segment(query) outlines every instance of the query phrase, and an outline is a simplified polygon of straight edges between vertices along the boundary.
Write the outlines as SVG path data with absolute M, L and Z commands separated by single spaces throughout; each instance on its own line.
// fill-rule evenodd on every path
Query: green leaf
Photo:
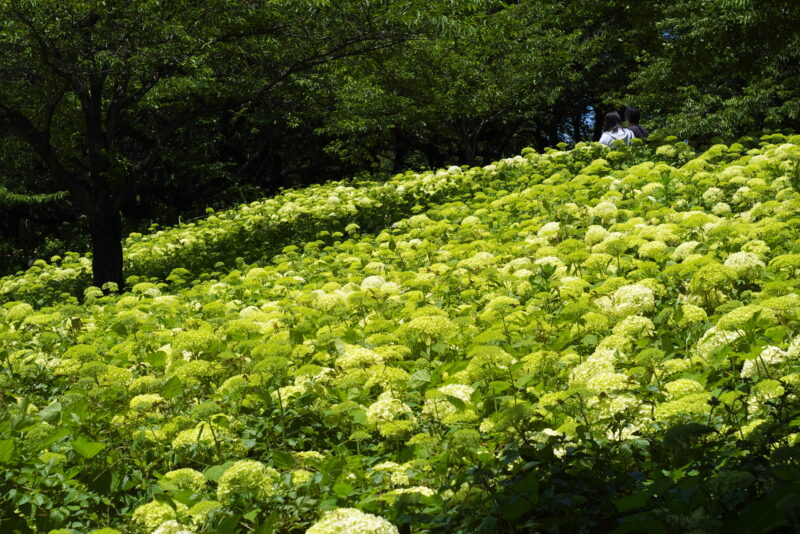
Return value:
M 338 497 L 343 498 L 349 497 L 354 488 L 351 484 L 343 481 L 340 481 L 334 484 L 332 488 L 334 492 Z
M 510 495 L 501 508 L 501 514 L 507 521 L 514 521 L 520 518 L 538 502 L 538 491 L 539 485 L 537 473 L 534 471 L 529 471 L 510 488 Z
M 62 439 L 72 433 L 71 429 L 64 427 L 59 427 L 51 434 L 46 439 L 42 444 L 42 448 L 45 448 Z
M 250 521 L 252 522 L 258 516 L 259 510 L 260 509 L 254 509 L 242 515 L 242 519 L 245 519 L 246 521 Z
M 169 380 L 167 381 L 162 390 L 161 395 L 166 399 L 171 399 L 183 393 L 184 389 L 183 385 L 181 381 L 178 377 L 174 376 Z
M 497 395 L 503 392 L 512 387 L 511 383 L 504 381 L 493 381 L 489 383 L 489 387 L 493 395 Z
M 449 402 L 459 410 L 463 410 L 466 409 L 466 405 L 464 401 L 457 397 L 445 394 L 444 396 L 448 402 Z
M 0 463 L 6 463 L 10 462 L 14 455 L 16 447 L 15 446 L 15 441 L 12 439 L 8 439 L 0 441 Z
M 518 388 L 525 388 L 529 384 L 539 377 L 540 373 L 530 373 L 521 377 L 515 381 L 514 386 Z
M 284 469 L 291 469 L 295 467 L 296 463 L 294 457 L 291 453 L 285 451 L 277 450 L 273 450 L 272 453 L 273 463 L 274 467 Z
M 67 421 L 71 420 L 79 424 L 89 416 L 89 402 L 85 399 L 81 399 L 73 403 L 63 410 L 62 417 L 62 421 Z
M 255 528 L 252 534 L 272 534 L 275 529 L 275 525 L 278 520 L 278 516 L 277 512 L 273 511 L 265 521 Z
M 239 524 L 239 522 L 242 517 L 241 515 L 235 515 L 224 519 L 219 523 L 212 528 L 206 531 L 209 534 L 234 534 Z
M 128 329 L 125 324 L 126 323 L 121 322 L 117 322 L 112 325 L 110 329 L 115 333 L 121 337 L 128 337 Z
M 39 412 L 39 415 L 41 419 L 47 422 L 54 422 L 58 418 L 60 414 L 62 409 L 62 404 L 57 401 L 51 403 L 46 407 Z
M 612 534 L 625 534 L 630 533 L 639 534 L 643 533 L 652 534 L 667 534 L 669 531 L 662 522 L 652 517 L 651 512 L 645 512 L 633 516 L 627 517 L 625 522 L 613 531 Z
M 646 494 L 639 493 L 614 500 L 613 502 L 618 511 L 623 513 L 635 509 L 644 507 L 646 505 L 648 498 Z
M 430 373 L 424 369 L 420 369 L 413 373 L 410 378 L 409 384 L 412 389 L 416 389 L 424 386 L 430 383 L 431 379 Z
M 770 532 L 781 527 L 789 526 L 791 519 L 788 510 L 781 510 L 775 504 L 787 497 L 793 497 L 793 501 L 800 492 L 800 484 L 791 484 L 781 485 L 764 498 L 753 503 L 742 510 L 738 517 L 731 519 L 728 526 L 729 530 L 747 534 L 751 533 Z
M 166 352 L 162 351 L 157 351 L 147 355 L 144 360 L 150 365 L 154 367 L 160 368 L 166 365 L 167 356 Z
M 787 338 L 788 333 L 785 327 L 773 327 L 768 329 L 763 333 L 768 337 L 776 344 L 782 341 Z
M 350 413 L 354 422 L 363 425 L 367 425 L 368 421 L 366 414 L 363 410 L 354 410 Z
M 216 465 L 209 468 L 204 471 L 204 475 L 208 480 L 213 482 L 217 482 L 222 475 L 229 467 L 233 465 L 234 461 L 229 461 L 222 464 Z
M 81 435 L 73 441 L 73 448 L 77 453 L 86 458 L 91 458 L 95 456 L 106 447 L 106 444 L 101 442 L 96 442 L 85 436 Z

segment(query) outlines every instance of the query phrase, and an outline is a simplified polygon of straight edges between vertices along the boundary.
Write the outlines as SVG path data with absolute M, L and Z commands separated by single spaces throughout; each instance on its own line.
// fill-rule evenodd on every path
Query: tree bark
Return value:
M 110 199 L 100 199 L 93 209 L 90 218 L 90 230 L 92 246 L 92 258 L 93 284 L 100 287 L 107 282 L 115 282 L 119 291 L 124 288 L 123 271 L 123 253 L 121 240 L 122 234 L 122 223 L 120 211 L 114 202 Z
M 393 131 L 394 143 L 394 153 L 392 169 L 392 173 L 396 174 L 405 169 L 405 162 L 410 149 L 410 144 L 403 134 L 397 130 Z

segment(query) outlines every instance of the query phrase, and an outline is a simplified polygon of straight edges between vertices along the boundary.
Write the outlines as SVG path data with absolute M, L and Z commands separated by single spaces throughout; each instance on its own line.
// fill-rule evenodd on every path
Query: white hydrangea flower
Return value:
M 164 502 L 154 500 L 138 507 L 133 511 L 132 520 L 134 523 L 142 525 L 150 530 L 154 530 L 164 523 L 176 519 L 177 514 L 183 514 L 189 509 L 184 505 L 178 502 L 175 508 Z
M 385 494 L 390 496 L 409 495 L 420 495 L 424 497 L 430 497 L 436 494 L 431 488 L 424 486 L 414 486 L 412 487 L 402 488 L 398 488 L 390 491 Z
M 786 360 L 788 353 L 775 346 L 766 346 L 756 358 L 744 361 L 740 375 L 742 378 L 751 377 L 759 377 L 763 378 L 769 376 L 769 368 Z
M 390 461 L 385 461 L 371 467 L 371 471 L 375 473 L 387 473 L 389 476 L 388 481 L 395 486 L 404 486 L 410 484 L 410 478 L 407 469 L 396 462 Z
M 347 370 L 357 368 L 367 368 L 374 365 L 378 365 L 383 363 L 383 358 L 376 352 L 371 349 L 358 345 L 351 345 L 347 344 L 342 355 L 336 359 L 336 364 L 339 368 Z
M 550 238 L 555 237 L 558 233 L 560 229 L 560 222 L 547 222 L 540 228 L 537 235 L 541 237 Z
M 711 187 L 703 193 L 702 198 L 706 205 L 713 205 L 721 201 L 724 197 L 724 192 L 722 189 L 715 187 Z
M 702 384 L 692 379 L 680 378 L 664 384 L 664 388 L 667 392 L 668 396 L 670 400 L 677 399 L 684 396 L 703 392 L 705 389 Z
M 165 400 L 160 394 L 141 394 L 132 398 L 129 403 L 129 406 L 132 411 L 145 412 L 152 410 L 153 407 L 165 401 Z
M 611 298 L 613 305 L 613 312 L 617 315 L 623 316 L 625 315 L 646 313 L 652 311 L 655 306 L 655 295 L 651 289 L 641 284 L 630 284 L 619 287 L 614 293 Z
M 411 409 L 407 404 L 394 397 L 391 391 L 386 391 L 381 394 L 376 401 L 369 406 L 366 411 L 367 420 L 371 424 L 378 424 L 386 422 L 392 422 L 398 419 L 414 415 Z
M 360 286 L 362 290 L 379 290 L 385 283 L 386 285 L 386 280 L 381 276 L 374 275 L 365 278 L 362 282 Z
M 640 246 L 638 250 L 638 255 L 643 258 L 648 258 L 658 260 L 667 255 L 667 245 L 662 241 L 657 240 L 645 243 Z
M 714 351 L 739 339 L 743 334 L 738 331 L 732 331 L 720 330 L 716 327 L 712 327 L 706 331 L 702 338 L 698 341 L 693 350 L 693 353 L 700 358 L 707 360 Z
M 677 261 L 680 261 L 685 259 L 689 256 L 694 253 L 695 249 L 701 244 L 697 241 L 687 241 L 682 243 L 676 247 L 672 254 L 672 258 Z
M 637 315 L 632 315 L 625 318 L 615 325 L 612 330 L 614 334 L 633 339 L 650 336 L 654 333 L 655 329 L 654 323 L 648 318 Z
M 599 243 L 603 241 L 608 237 L 609 233 L 605 228 L 599 225 L 591 225 L 587 230 L 584 236 L 585 242 L 589 245 L 593 245 Z
M 412 333 L 416 336 L 434 339 L 445 337 L 450 334 L 455 330 L 455 324 L 447 317 L 435 315 L 432 316 L 427 315 L 415 317 L 405 324 L 403 328 L 407 331 Z
M 321 519 L 307 530 L 305 534 L 399 534 L 398 529 L 383 518 L 371 514 L 367 514 L 353 508 L 340 508 L 326 513 Z
M 596 351 L 582 363 L 574 367 L 570 374 L 570 385 L 587 386 L 594 377 L 602 375 L 610 375 L 615 373 L 614 363 L 616 359 L 612 351 L 602 349 Z
M 589 215 L 593 217 L 597 217 L 603 219 L 612 219 L 617 216 L 618 212 L 618 208 L 613 202 L 607 201 L 602 201 L 593 207 L 590 207 L 588 210 Z
M 275 486 L 280 478 L 279 473 L 274 469 L 256 460 L 241 460 L 236 462 L 223 473 L 218 482 L 217 499 L 224 504 L 232 504 L 239 495 L 248 494 L 259 501 L 267 500 L 276 493 Z
M 182 525 L 175 520 L 170 520 L 163 523 L 153 530 L 151 534 L 195 534 L 195 531 L 191 528 Z
M 426 399 L 422 413 L 440 420 L 445 418 L 458 412 L 458 408 L 446 398 L 438 397 Z M 470 386 L 462 384 L 448 384 L 437 388 L 436 391 L 450 397 L 456 398 L 469 405 L 475 389 Z
M 729 255 L 725 260 L 724 265 L 734 270 L 737 276 L 742 279 L 750 280 L 758 278 L 766 266 L 755 253 L 741 251 Z
M 555 268 L 557 276 L 563 276 L 566 272 L 567 269 L 566 266 L 561 259 L 555 256 L 545 256 L 538 259 L 533 263 L 536 265 L 549 265 Z
M 458 262 L 458 267 L 463 267 L 463 268 L 476 270 L 484 268 L 495 263 L 496 259 L 494 255 L 489 252 L 481 251 L 470 257 L 462 260 Z
M 176 486 L 179 490 L 186 491 L 190 491 L 193 493 L 198 493 L 205 489 L 207 482 L 205 476 L 197 470 L 190 468 L 182 468 L 165 473 L 163 479 Z
M 732 210 L 731 206 L 728 203 L 720 202 L 714 205 L 711 210 L 714 215 L 721 216 L 726 216 L 731 214 Z

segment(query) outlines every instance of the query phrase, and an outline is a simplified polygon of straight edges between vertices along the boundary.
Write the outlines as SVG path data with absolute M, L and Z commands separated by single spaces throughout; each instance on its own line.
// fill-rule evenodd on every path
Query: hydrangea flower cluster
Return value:
M 800 386 L 800 256 L 795 249 L 800 235 L 800 196 L 791 186 L 790 171 L 800 158 L 800 137 L 777 136 L 753 148 L 718 146 L 696 156 L 671 144 L 640 162 L 633 153 L 590 145 L 538 154 L 532 151 L 486 167 L 404 175 L 385 184 L 319 186 L 215 216 L 193 226 L 129 240 L 130 262 L 145 265 L 171 251 L 195 251 L 227 243 L 230 235 L 247 235 L 248 248 L 267 241 L 262 232 L 311 217 L 323 226 L 260 253 L 269 260 L 228 270 L 171 267 L 162 279 L 134 275 L 124 296 L 89 289 L 80 303 L 70 295 L 38 297 L 75 259 L 71 255 L 0 284 L 0 294 L 15 298 L 0 305 L 0 336 L 10 373 L 0 374 L 9 416 L 25 423 L 0 441 L 15 443 L 9 462 L 40 462 L 73 473 L 95 465 L 130 467 L 123 451 L 136 450 L 138 481 L 123 498 L 134 502 L 119 526 L 123 531 L 199 532 L 223 517 L 267 517 L 276 506 L 311 532 L 396 532 L 402 521 L 485 501 L 480 485 L 453 486 L 473 465 L 498 465 L 514 447 L 550 447 L 555 459 L 587 446 L 631 453 L 646 463 L 649 444 L 664 438 L 667 429 L 697 422 L 723 439 L 763 438 L 775 450 L 800 438 L 761 436 L 759 426 L 773 423 L 777 406 L 791 406 Z M 412 216 L 371 232 L 365 217 L 381 207 L 400 206 Z M 322 516 L 310 501 L 365 507 L 339 509 Z M 62 421 L 80 421 L 80 433 L 63 435 Z M 525 463 L 504 466 L 503 476 L 514 477 Z M 413 507 L 396 514 L 393 505 Z
M 316 523 L 306 531 L 306 534 L 340 534 L 344 533 L 361 534 L 398 534 L 398 529 L 386 520 L 380 517 L 371 514 L 367 514 L 353 508 L 339 508 L 325 514 L 321 520 Z
M 258 501 L 266 501 L 276 493 L 275 487 L 279 478 L 279 473 L 274 469 L 254 460 L 240 460 L 227 469 L 219 480 L 217 491 L 217 498 L 223 505 L 232 503 L 244 496 L 249 496 Z

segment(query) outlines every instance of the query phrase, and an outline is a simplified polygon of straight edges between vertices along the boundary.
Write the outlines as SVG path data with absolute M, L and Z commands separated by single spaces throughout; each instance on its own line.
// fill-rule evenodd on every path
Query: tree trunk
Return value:
M 460 143 L 461 147 L 459 157 L 460 155 L 460 164 L 467 165 L 473 165 L 474 160 L 475 156 L 475 152 L 471 136 L 467 135 L 461 137 Z
M 435 170 L 443 167 L 445 159 L 438 146 L 429 143 L 425 143 L 418 146 L 425 156 L 430 167 Z
M 90 228 L 92 248 L 92 258 L 93 284 L 98 287 L 102 287 L 107 282 L 115 282 L 119 291 L 123 289 L 123 254 L 121 241 L 122 237 L 122 224 L 120 211 L 113 201 L 109 199 L 103 199 L 96 204 L 92 211 L 90 221 Z
M 392 173 L 396 174 L 404 170 L 405 166 L 405 162 L 410 149 L 410 143 L 401 132 L 396 130 L 393 132 L 394 142 L 394 153 L 392 169 Z

